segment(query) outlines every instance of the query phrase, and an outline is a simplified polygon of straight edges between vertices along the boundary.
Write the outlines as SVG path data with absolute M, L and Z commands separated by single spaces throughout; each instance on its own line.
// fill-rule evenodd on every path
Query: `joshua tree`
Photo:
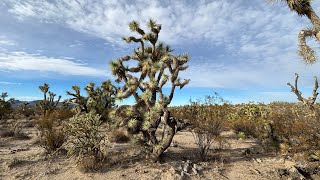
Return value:
M 176 87 L 182 88 L 191 81 L 188 79 L 180 80 L 179 73 L 189 68 L 186 64 L 189 60 L 188 54 L 174 55 L 170 47 L 158 42 L 159 34 L 161 30 L 161 25 L 152 20 L 149 20 L 148 27 L 150 31 L 146 33 L 145 31 L 141 29 L 138 22 L 132 21 L 129 25 L 130 30 L 137 33 L 139 37 L 130 36 L 122 39 L 128 43 L 138 43 L 139 47 L 134 50 L 132 55 L 128 55 L 110 63 L 113 75 L 117 77 L 116 82 L 122 82 L 124 84 L 117 94 L 117 97 L 122 99 L 133 96 L 135 100 L 135 105 L 125 109 L 130 120 L 127 121 L 130 132 L 141 138 L 146 148 L 149 152 L 150 158 L 156 161 L 170 145 L 173 137 L 176 131 L 176 120 L 170 116 L 168 107 L 173 98 Z M 159 128 L 162 121 L 164 131 L 162 137 L 157 137 L 156 132 Z M 170 92 L 168 96 L 163 91 L 165 84 L 170 84 Z
M 311 5 L 311 0 L 280 0 L 284 2 L 289 6 L 290 10 L 294 11 L 300 16 L 305 16 L 311 21 L 312 25 L 312 27 L 301 30 L 298 37 L 299 47 L 299 54 L 304 60 L 307 64 L 313 64 L 316 60 L 316 54 L 314 50 L 307 45 L 306 40 L 307 37 L 314 38 L 316 38 L 319 43 L 320 41 L 320 19 L 317 15 L 315 11 L 313 9 Z M 268 0 L 272 2 L 275 1 L 280 1 L 278 0 Z
M 39 86 L 39 89 L 43 92 L 44 96 L 44 99 L 37 104 L 39 108 L 43 111 L 43 115 L 45 116 L 48 111 L 53 110 L 57 107 L 61 98 L 61 96 L 59 96 L 57 101 L 55 101 L 55 96 L 57 95 L 49 91 L 49 85 L 45 83 L 44 84 L 43 86 Z M 49 97 L 47 97 L 47 92 L 49 95 Z
M 0 96 L 0 120 L 8 116 L 12 111 L 12 109 L 11 105 L 14 101 L 14 99 L 12 98 L 8 100 L 5 99 L 8 97 L 8 93 L 6 92 L 2 92 Z
M 302 93 L 298 90 L 298 80 L 299 76 L 296 72 L 295 75 L 295 82 L 294 86 L 289 82 L 286 84 L 291 87 L 291 91 L 295 93 L 297 97 L 298 100 L 302 102 L 302 103 L 308 107 L 313 110 L 314 108 L 313 106 L 316 100 L 319 93 L 317 92 L 318 86 L 318 82 L 317 77 L 313 77 L 315 78 L 315 82 L 313 92 L 312 97 L 310 97 L 306 98 L 302 97 Z
M 102 116 L 101 119 L 103 120 L 107 120 L 108 116 L 109 113 L 112 107 L 114 107 L 116 99 L 116 95 L 118 90 L 111 82 L 112 81 L 108 80 L 102 83 L 100 87 L 95 87 L 95 83 L 89 83 L 84 89 L 86 90 L 87 94 L 88 97 L 85 97 L 80 94 L 80 87 L 78 86 L 71 86 L 74 91 L 74 92 L 67 91 L 67 95 L 74 96 L 70 99 L 66 101 L 76 104 L 76 109 L 77 113 L 84 112 L 88 113 L 92 111 Z

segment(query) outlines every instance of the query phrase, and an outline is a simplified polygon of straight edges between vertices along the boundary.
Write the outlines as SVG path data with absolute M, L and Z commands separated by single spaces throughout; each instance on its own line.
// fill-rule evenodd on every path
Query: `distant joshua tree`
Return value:
M 311 0 L 269 0 L 269 2 L 280 1 L 282 1 L 286 3 L 291 10 L 296 12 L 299 16 L 305 16 L 311 21 L 312 25 L 312 27 L 304 28 L 306 29 L 301 30 L 298 37 L 299 45 L 299 50 L 298 52 L 299 54 L 307 64 L 312 64 L 316 62 L 316 54 L 314 50 L 309 46 L 307 45 L 306 40 L 307 37 L 314 38 L 319 42 L 320 42 L 320 20 L 316 13 L 313 9 L 311 5 Z

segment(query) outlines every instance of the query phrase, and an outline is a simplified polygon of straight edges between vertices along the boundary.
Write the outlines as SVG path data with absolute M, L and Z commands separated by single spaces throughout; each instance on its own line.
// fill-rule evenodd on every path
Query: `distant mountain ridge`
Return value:
M 28 106 L 29 107 L 33 107 L 40 101 L 42 100 L 27 101 L 13 100 L 11 103 L 12 108 L 16 109 L 18 108 L 25 103 L 29 103 Z

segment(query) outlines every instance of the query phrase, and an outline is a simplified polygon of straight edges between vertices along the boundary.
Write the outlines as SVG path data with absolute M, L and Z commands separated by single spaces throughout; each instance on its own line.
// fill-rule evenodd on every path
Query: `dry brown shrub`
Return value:
M 110 140 L 111 142 L 122 143 L 126 143 L 130 141 L 130 137 L 122 130 L 114 130 L 111 135 L 111 140 Z
M 58 114 L 57 113 L 53 111 L 54 112 L 49 112 L 44 116 L 40 117 L 40 119 L 36 122 L 36 126 L 40 133 L 39 138 L 41 146 L 45 148 L 48 153 L 54 152 L 56 150 L 62 146 L 62 145 L 66 140 L 66 136 L 64 132 L 63 131 L 63 127 L 62 120 L 57 118 Z
M 183 110 L 184 117 L 190 119 L 193 128 L 192 132 L 197 145 L 200 158 L 204 161 L 207 157 L 208 153 L 212 147 L 213 143 L 216 141 L 221 144 L 222 140 L 221 133 L 225 128 L 225 124 L 227 121 L 227 116 L 230 111 L 230 106 L 227 101 L 222 98 L 216 93 L 214 96 L 207 96 L 202 100 L 194 101 L 190 100 L 190 105 L 184 107 Z

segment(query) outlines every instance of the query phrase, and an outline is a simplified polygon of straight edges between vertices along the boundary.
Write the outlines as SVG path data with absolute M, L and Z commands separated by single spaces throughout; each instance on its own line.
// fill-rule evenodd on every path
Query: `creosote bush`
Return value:
M 234 106 L 235 112 L 229 114 L 228 117 L 228 122 L 231 127 L 237 134 L 241 134 L 245 137 L 262 138 L 265 136 L 264 131 L 265 133 L 264 129 L 268 126 L 269 122 L 268 118 L 269 110 L 265 105 L 261 103 L 257 104 L 250 102 L 251 103 Z
M 228 114 L 230 111 L 231 104 L 230 106 L 229 103 L 216 93 L 214 96 L 206 96 L 203 100 L 199 99 L 200 100 L 194 101 L 190 100 L 190 104 L 188 105 L 177 108 L 174 111 L 174 115 L 180 118 L 189 119 L 191 123 L 193 136 L 196 142 L 198 149 L 200 158 L 205 161 L 208 153 L 211 148 L 213 143 L 215 142 L 219 143 L 222 142 L 221 131 L 225 130 Z

